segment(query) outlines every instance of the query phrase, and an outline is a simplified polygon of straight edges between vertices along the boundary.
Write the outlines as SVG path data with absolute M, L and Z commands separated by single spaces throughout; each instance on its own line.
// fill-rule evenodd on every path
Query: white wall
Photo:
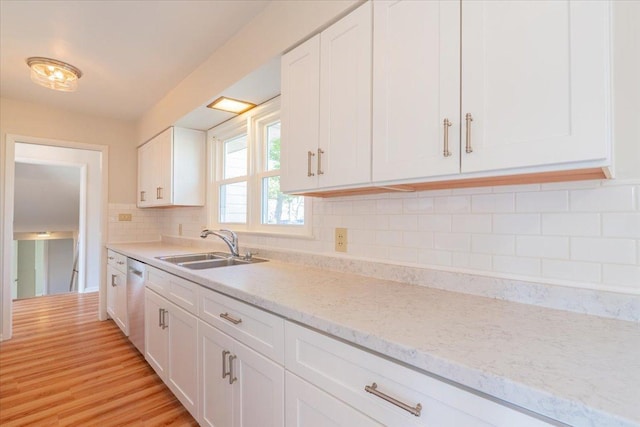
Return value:
M 96 145 L 104 145 L 109 147 L 109 201 L 116 203 L 135 203 L 137 175 L 137 158 L 134 123 L 68 112 L 42 105 L 4 98 L 0 98 L 0 143 L 4 146 L 7 134 L 21 135 Z M 0 152 L 4 157 L 4 148 L 0 146 Z M 0 175 L 4 177 L 4 172 L 0 171 Z

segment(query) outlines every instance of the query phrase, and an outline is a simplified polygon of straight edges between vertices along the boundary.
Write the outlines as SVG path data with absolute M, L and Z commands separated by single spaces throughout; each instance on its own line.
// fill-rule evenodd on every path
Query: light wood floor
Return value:
M 98 294 L 66 294 L 15 301 L 13 339 L 0 343 L 0 426 L 197 426 L 196 422 L 165 386 L 142 357 L 111 320 L 102 322 L 97 321 Z

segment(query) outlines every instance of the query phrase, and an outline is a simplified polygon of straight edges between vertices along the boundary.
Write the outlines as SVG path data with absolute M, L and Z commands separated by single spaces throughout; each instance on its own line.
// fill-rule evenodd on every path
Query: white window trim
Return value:
M 208 130 L 207 135 L 210 157 L 208 179 L 208 216 L 209 228 L 219 229 L 226 228 L 239 232 L 252 234 L 309 238 L 313 237 L 312 230 L 312 200 L 309 196 L 304 199 L 304 225 L 276 225 L 262 224 L 262 197 L 261 184 L 262 178 L 281 174 L 275 171 L 265 171 L 266 144 L 260 144 L 261 153 L 256 153 L 256 141 L 259 132 L 264 131 L 266 125 L 278 120 L 280 116 L 280 96 L 245 113 Z M 230 183 L 244 181 L 246 178 L 248 191 L 247 204 L 247 223 L 219 223 L 220 186 L 221 182 Z M 220 142 L 246 131 L 249 141 L 247 150 L 248 162 L 248 176 L 222 180 L 223 166 L 223 146 Z

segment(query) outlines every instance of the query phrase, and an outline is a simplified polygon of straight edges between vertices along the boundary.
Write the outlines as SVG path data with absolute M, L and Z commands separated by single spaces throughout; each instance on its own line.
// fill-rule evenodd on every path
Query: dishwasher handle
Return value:
M 142 278 L 143 276 L 143 271 L 135 269 L 132 267 L 130 267 L 129 270 L 132 273 Z

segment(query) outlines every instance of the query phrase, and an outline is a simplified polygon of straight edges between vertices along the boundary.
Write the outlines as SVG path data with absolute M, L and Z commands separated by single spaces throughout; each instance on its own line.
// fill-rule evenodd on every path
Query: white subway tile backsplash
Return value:
M 434 248 L 434 233 L 421 231 L 416 232 L 412 231 L 413 232 L 403 232 L 403 238 L 404 246 L 414 248 Z
M 486 233 L 491 232 L 492 222 L 491 215 L 485 214 L 461 214 L 459 215 L 452 215 L 452 232 L 459 232 Z
M 492 255 L 471 253 L 455 252 L 452 256 L 452 266 L 464 268 L 469 269 L 473 269 L 485 271 L 492 271 Z
M 630 186 L 610 186 L 595 189 L 573 190 L 570 193 L 570 198 L 571 210 L 577 212 L 603 212 L 624 211 L 633 210 L 635 203 L 635 195 L 634 188 Z
M 418 227 L 418 215 L 389 215 L 389 230 L 409 231 L 412 230 L 417 231 Z
M 515 236 L 509 235 L 494 235 L 474 234 L 472 237 L 472 243 L 471 250 L 475 253 L 493 254 L 508 255 L 515 254 Z
M 540 214 L 495 214 L 491 217 L 493 218 L 492 232 L 498 234 L 510 234 L 519 235 L 540 234 L 541 224 Z
M 516 212 L 538 212 L 542 213 L 547 212 L 558 212 L 567 211 L 569 207 L 568 191 L 543 191 L 539 192 L 534 192 L 520 193 L 516 194 Z
M 499 272 L 531 276 L 540 276 L 541 266 L 541 260 L 534 258 L 530 258 L 507 256 L 501 256 L 497 255 L 493 257 L 493 270 Z
M 488 213 L 495 212 L 499 213 L 504 212 L 513 212 L 515 209 L 515 198 L 513 193 L 504 193 L 500 194 L 472 195 L 472 211 L 475 213 Z
M 601 281 L 602 271 L 601 263 L 592 263 L 560 260 L 542 259 L 542 276 L 544 277 L 583 282 L 588 283 L 597 283 Z
M 571 258 L 575 260 L 605 263 L 635 264 L 637 259 L 636 256 L 636 240 L 626 239 L 598 238 L 571 238 Z
M 471 237 L 469 234 L 461 233 L 440 233 L 436 232 L 434 235 L 434 249 L 453 251 L 469 251 L 471 246 Z
M 608 237 L 640 238 L 640 212 L 634 213 L 606 213 L 602 215 L 603 231 L 603 236 Z
M 601 233 L 601 218 L 599 213 L 561 213 L 557 214 L 553 213 L 546 214 L 542 214 L 542 234 L 549 235 L 580 236 L 586 237 L 589 236 L 599 236 Z
M 606 283 L 619 286 L 629 287 L 635 290 L 640 290 L 640 266 L 635 265 L 621 265 L 605 264 L 603 267 L 603 278 Z
M 418 230 L 425 231 L 429 231 L 450 232 L 452 228 L 452 220 L 451 215 L 433 214 L 428 214 L 426 215 L 420 215 L 418 218 Z
M 516 254 L 519 256 L 523 256 L 541 258 L 568 259 L 570 255 L 569 248 L 569 237 L 531 236 L 516 236 Z
M 418 253 L 418 261 L 420 264 L 435 265 L 444 266 L 448 266 L 452 265 L 452 253 L 447 251 L 427 249 L 420 249 Z
M 415 193 L 387 193 L 313 200 L 313 240 L 245 234 L 241 235 L 241 244 L 300 250 L 313 253 L 334 254 L 334 231 L 337 226 L 349 229 L 349 256 L 369 258 L 373 260 L 414 263 L 477 271 L 485 274 L 516 275 L 549 282 L 572 282 L 576 286 L 604 289 L 634 289 L 640 264 L 640 180 L 592 181 L 419 191 Z M 178 224 L 182 224 L 183 236 L 196 238 L 202 225 L 208 223 L 208 208 L 140 209 L 131 204 L 109 204 L 109 241 L 157 240 L 160 235 L 177 235 Z M 132 213 L 132 222 L 117 222 L 117 213 Z
M 434 212 L 439 213 L 461 213 L 470 212 L 471 208 L 471 200 L 470 196 L 450 196 L 446 197 L 436 197 L 434 200 Z

